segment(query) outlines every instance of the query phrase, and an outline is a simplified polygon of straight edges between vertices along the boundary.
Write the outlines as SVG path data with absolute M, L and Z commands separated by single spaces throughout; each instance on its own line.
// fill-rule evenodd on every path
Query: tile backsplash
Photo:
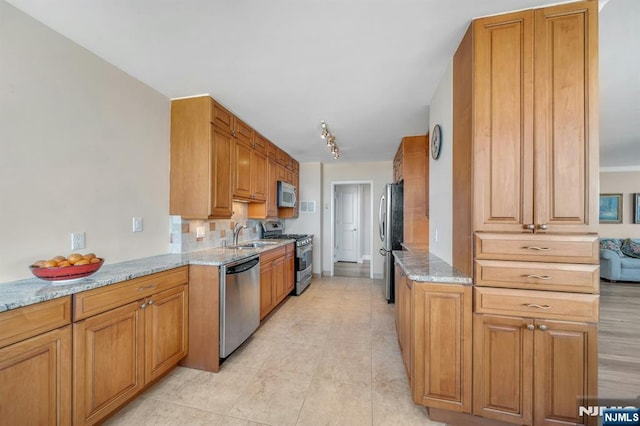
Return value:
M 233 232 L 236 223 L 240 223 L 249 227 L 240 231 L 238 242 L 259 239 L 261 236 L 261 221 L 248 219 L 248 207 L 247 203 L 233 202 L 233 214 L 231 219 L 203 220 L 190 220 L 181 218 L 181 216 L 170 216 L 170 249 L 171 253 L 182 253 L 196 250 L 219 247 L 232 244 Z

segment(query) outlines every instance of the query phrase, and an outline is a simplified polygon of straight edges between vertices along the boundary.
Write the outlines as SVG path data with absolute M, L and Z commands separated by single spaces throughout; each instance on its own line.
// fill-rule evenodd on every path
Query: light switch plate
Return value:
M 132 226 L 132 231 L 135 232 L 142 232 L 143 230 L 143 218 L 141 217 L 133 217 Z

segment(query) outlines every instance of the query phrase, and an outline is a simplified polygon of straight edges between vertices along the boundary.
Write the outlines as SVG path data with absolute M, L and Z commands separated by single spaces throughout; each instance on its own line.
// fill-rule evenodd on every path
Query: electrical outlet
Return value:
M 133 217 L 132 226 L 132 231 L 135 232 L 142 232 L 143 230 L 143 218 L 141 217 Z
M 204 238 L 205 234 L 205 227 L 203 226 L 199 226 L 197 227 L 196 228 L 196 238 Z
M 71 249 L 72 251 L 84 249 L 86 246 L 86 237 L 84 232 L 80 232 L 76 233 L 71 233 Z

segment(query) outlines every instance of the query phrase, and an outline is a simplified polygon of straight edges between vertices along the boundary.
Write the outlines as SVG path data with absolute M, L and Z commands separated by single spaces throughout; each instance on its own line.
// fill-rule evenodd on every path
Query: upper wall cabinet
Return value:
M 232 134 L 233 116 L 209 97 L 174 100 L 171 107 L 171 159 L 170 182 L 170 214 L 191 218 L 205 219 L 214 218 L 230 218 L 232 214 L 233 142 Z
M 596 232 L 598 222 L 597 182 L 598 164 L 597 83 L 597 2 L 581 2 L 478 19 L 473 24 L 471 38 L 465 37 L 472 50 L 470 63 L 472 111 L 474 126 L 471 132 L 473 144 L 475 214 L 475 231 Z
M 232 203 L 234 199 L 250 202 L 249 214 L 251 218 L 277 217 L 278 213 L 275 196 L 277 181 L 270 171 L 271 162 L 275 166 L 279 160 L 291 168 L 298 165 L 288 154 L 278 148 L 210 97 L 204 96 L 172 101 L 171 116 L 170 214 L 192 219 L 230 218 L 232 214 Z M 295 181 L 292 176 L 289 181 Z

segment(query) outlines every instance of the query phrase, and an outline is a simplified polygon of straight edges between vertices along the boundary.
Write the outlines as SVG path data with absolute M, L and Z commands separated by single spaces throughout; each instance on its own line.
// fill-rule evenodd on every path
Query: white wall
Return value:
M 372 196 L 375 200 L 382 192 L 385 184 L 393 181 L 392 161 L 378 162 L 349 163 L 337 162 L 323 165 L 323 203 L 322 208 L 323 246 L 322 259 L 323 273 L 329 272 L 332 263 L 331 254 L 331 199 L 332 183 L 360 181 L 373 181 Z M 378 222 L 375 217 L 368 230 L 364 231 L 369 233 L 373 241 L 374 248 L 372 253 L 371 266 L 374 278 L 382 278 L 383 259 L 376 247 L 381 244 L 373 224 Z
M 435 160 L 429 155 L 429 250 L 447 262 L 452 263 L 452 225 L 453 205 L 452 190 L 453 168 L 452 143 L 453 123 L 453 61 L 451 60 L 445 71 L 431 100 L 429 109 L 430 119 L 429 127 L 430 133 L 436 124 L 440 124 L 442 132 L 442 145 L 439 158 Z
M 623 194 L 623 224 L 599 224 L 599 236 L 603 238 L 609 237 L 616 238 L 640 238 L 640 224 L 633 224 L 633 195 L 640 192 L 640 171 L 631 171 L 627 172 L 600 172 L 600 193 L 619 193 Z
M 168 209 L 170 100 L 4 2 L 0 2 L 0 234 L 0 282 L 29 277 L 28 265 L 37 259 L 70 254 L 70 232 L 86 231 L 87 247 L 80 252 L 94 252 L 108 263 L 169 252 L 169 220 Z M 133 215 L 144 217 L 144 232 L 131 233 Z
M 298 219 L 285 220 L 286 230 L 287 233 L 305 233 L 314 234 L 313 247 L 313 273 L 318 274 L 322 273 L 322 249 L 323 245 L 322 232 L 322 177 L 323 173 L 322 164 L 318 162 L 300 163 L 300 181 L 298 191 L 298 202 L 303 201 L 316 201 L 316 213 L 299 213 Z

